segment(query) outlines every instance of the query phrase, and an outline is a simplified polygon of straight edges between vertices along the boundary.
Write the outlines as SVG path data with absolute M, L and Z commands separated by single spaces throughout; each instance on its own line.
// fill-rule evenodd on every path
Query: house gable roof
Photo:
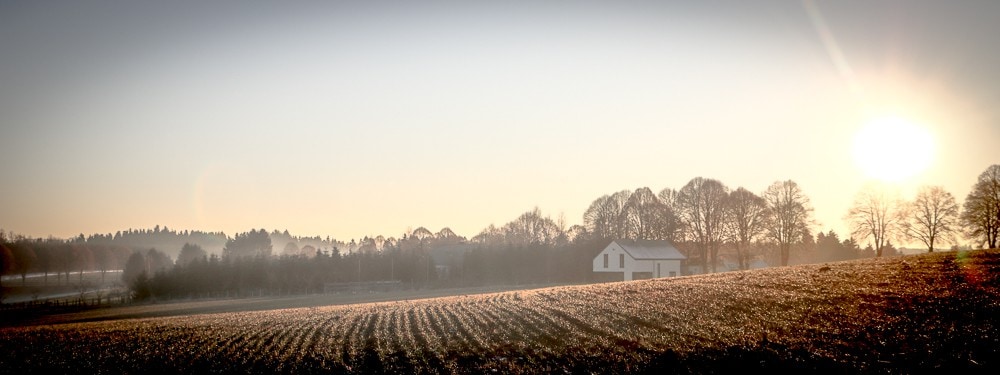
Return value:
M 664 240 L 616 240 L 612 242 L 617 244 L 633 258 L 639 260 L 656 259 L 679 260 L 687 259 L 668 241 Z

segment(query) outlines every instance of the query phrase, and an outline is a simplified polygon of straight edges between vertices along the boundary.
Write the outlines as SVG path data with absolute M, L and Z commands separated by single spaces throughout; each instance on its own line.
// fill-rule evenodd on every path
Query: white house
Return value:
M 593 259 L 593 272 L 618 272 L 623 273 L 623 280 L 628 281 L 636 278 L 667 277 L 681 276 L 681 263 L 685 258 L 669 241 L 661 240 L 614 240 Z

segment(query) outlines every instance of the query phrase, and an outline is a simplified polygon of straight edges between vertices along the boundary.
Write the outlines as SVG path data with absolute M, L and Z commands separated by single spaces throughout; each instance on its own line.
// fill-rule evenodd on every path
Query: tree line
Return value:
M 229 237 L 221 233 L 181 232 L 158 228 L 68 239 L 32 239 L 0 232 L 3 274 L 27 275 L 32 272 L 42 273 L 47 285 L 49 273 L 55 273 L 55 283 L 69 283 L 70 272 L 123 270 L 123 278 L 139 296 L 192 296 L 207 292 L 241 294 L 255 289 L 279 293 L 319 292 L 328 286 L 391 280 L 407 288 L 594 281 L 589 262 L 612 239 L 669 240 L 685 253 L 696 272 L 720 272 L 721 256 L 732 257 L 736 269 L 747 269 L 757 260 L 773 266 L 894 254 L 893 240 L 920 241 L 931 251 L 964 235 L 978 245 L 995 249 L 1000 221 L 1000 166 L 994 164 L 980 175 L 962 206 L 943 187 L 922 187 L 913 201 L 905 201 L 887 190 L 868 185 L 858 193 L 844 220 L 851 224 L 851 235 L 843 240 L 833 231 L 813 233 L 812 209 L 807 196 L 793 180 L 776 181 L 758 194 L 740 186 L 733 190 L 717 179 L 695 177 L 679 189 L 666 188 L 657 193 L 646 187 L 604 195 L 594 200 L 583 215 L 583 224 L 567 226 L 562 218 L 555 220 L 535 208 L 502 225 L 490 225 L 468 240 L 445 227 L 436 233 L 422 227 L 403 233 L 400 238 L 377 236 L 342 242 L 328 238 L 291 236 L 288 232 L 254 230 Z M 155 238 L 162 247 L 148 246 L 137 238 Z M 205 238 L 212 244 L 223 243 L 218 251 L 206 250 Z
M 930 253 L 939 248 L 941 243 L 957 241 L 963 235 L 974 243 L 974 247 L 996 248 L 998 233 L 1000 229 L 1000 165 L 992 165 L 979 175 L 963 205 L 959 205 L 955 197 L 940 186 L 922 186 L 913 200 L 908 201 L 900 198 L 898 192 L 875 185 L 868 185 L 858 192 L 846 218 L 851 226 L 852 236 L 859 240 L 871 240 L 877 256 L 881 256 L 885 246 L 893 240 L 908 240 L 922 243 Z

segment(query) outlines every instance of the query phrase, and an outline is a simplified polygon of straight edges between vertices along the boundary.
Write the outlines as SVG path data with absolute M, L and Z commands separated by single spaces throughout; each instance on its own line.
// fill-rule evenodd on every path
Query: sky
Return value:
M 434 231 L 447 227 L 470 238 L 490 224 L 501 225 L 536 207 L 569 225 L 583 223 L 582 214 L 595 198 L 628 188 L 679 189 L 696 176 L 759 192 L 777 180 L 794 180 L 811 200 L 816 230 L 834 230 L 846 237 L 844 217 L 858 190 L 873 179 L 854 145 L 886 145 L 892 155 L 913 154 L 929 161 L 915 175 L 891 182 L 909 199 L 921 185 L 940 185 L 963 201 L 980 172 L 1000 161 L 1000 24 L 1000 1 L 965 1 L 433 2 L 387 1 L 177 2 L 3 1 L 0 10 L 0 229 L 34 237 L 62 237 L 156 226 L 234 233 L 260 228 L 348 240 L 369 235 L 395 236 L 422 226 Z M 889 115 L 929 135 L 931 146 L 917 147 L 907 137 L 858 141 L 868 123 Z

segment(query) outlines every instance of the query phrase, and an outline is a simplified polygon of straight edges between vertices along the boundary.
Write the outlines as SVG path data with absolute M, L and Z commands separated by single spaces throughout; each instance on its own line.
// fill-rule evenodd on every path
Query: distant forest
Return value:
M 436 232 L 420 227 L 396 237 L 374 236 L 346 242 L 329 238 L 292 236 L 288 231 L 253 230 L 228 236 L 220 232 L 178 231 L 160 227 L 63 239 L 31 238 L 0 231 L 0 267 L 5 275 L 19 275 L 22 283 L 29 274 L 41 274 L 45 283 L 71 284 L 71 272 L 122 270 L 121 281 L 130 288 L 136 298 L 182 298 L 212 295 L 244 295 L 256 293 L 314 293 L 372 288 L 416 288 L 594 282 L 600 277 L 591 272 L 592 259 L 613 239 L 669 240 L 688 257 L 685 273 L 717 272 L 756 267 L 832 261 L 897 254 L 893 241 L 906 240 L 925 244 L 929 252 L 945 243 L 955 244 L 963 235 L 979 247 L 995 248 L 1000 230 L 1000 165 L 991 165 L 978 179 L 961 207 L 951 194 L 938 187 L 925 187 L 909 202 L 869 187 L 859 192 L 847 213 L 852 232 L 843 237 L 833 231 L 813 232 L 809 199 L 793 180 L 777 181 L 759 194 L 740 187 L 731 189 L 718 180 L 697 177 L 678 190 L 668 188 L 656 193 L 647 187 L 608 194 L 595 199 L 583 215 L 583 224 L 568 226 L 535 208 L 500 226 L 491 225 L 470 239 L 444 228 Z M 3 284 L 17 284 L 8 278 Z

